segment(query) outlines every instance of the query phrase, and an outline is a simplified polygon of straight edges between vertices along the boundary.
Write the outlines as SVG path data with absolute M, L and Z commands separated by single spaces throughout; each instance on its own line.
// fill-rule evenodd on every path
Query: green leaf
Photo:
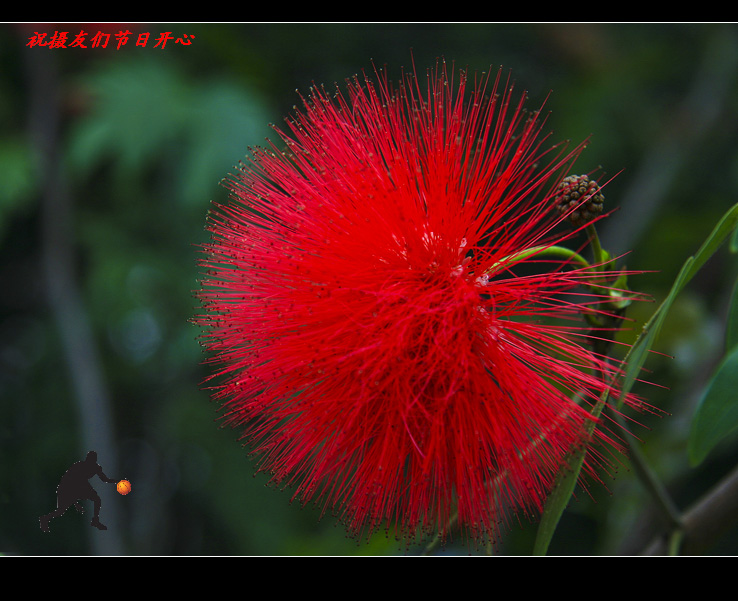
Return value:
M 556 482 L 546 501 L 537 532 L 532 554 L 540 556 L 546 555 L 549 546 L 561 517 L 567 506 L 575 488 L 587 451 L 587 445 L 579 447 L 568 457 L 567 468 L 560 471 Z M 593 417 L 598 418 L 606 402 L 607 394 L 606 392 L 593 410 Z M 591 437 L 597 422 L 592 419 L 587 425 L 587 435 Z
M 621 390 L 618 406 L 622 406 L 623 401 L 631 389 L 646 359 L 651 348 L 656 340 L 670 308 L 680 291 L 691 276 L 694 258 L 690 256 L 684 264 L 669 293 L 644 327 L 638 338 L 624 359 L 625 367 L 625 375 Z
M 698 405 L 692 424 L 688 445 L 688 454 L 691 465 L 695 466 L 701 463 L 712 449 L 729 434 L 738 428 L 738 347 L 734 347 L 721 363 L 706 389 Z
M 11 210 L 29 200 L 36 191 L 38 187 L 32 151 L 25 140 L 6 136 L 0 143 L 0 180 L 2 184 L 0 188 L 0 212 Z
M 738 203 L 729 210 L 724 215 L 713 230 L 694 257 L 694 263 L 688 273 L 683 285 L 686 285 L 702 266 L 714 253 L 734 230 L 738 224 Z
M 625 359 L 625 376 L 621 391 L 619 406 L 621 406 L 624 398 L 630 391 L 642 367 L 649 352 L 656 340 L 670 308 L 679 293 L 728 237 L 738 224 L 738 203 L 726 212 L 694 256 L 687 258 L 668 295 L 644 327 L 642 332 L 629 352 Z
M 568 468 L 560 473 L 560 478 L 554 488 L 548 496 L 537 532 L 533 554 L 539 556 L 546 555 L 549 546 L 561 517 L 574 491 L 586 452 L 582 451 L 572 458 Z
M 651 348 L 656 340 L 670 308 L 679 293 L 720 246 L 736 227 L 738 223 L 738 203 L 723 216 L 696 254 L 685 261 L 667 296 L 648 321 L 643 330 L 621 364 L 625 374 L 619 401 L 620 406 L 632 387 L 642 367 Z M 537 555 L 545 555 L 556 528 L 574 490 L 586 453 L 586 447 L 572 454 L 569 459 L 568 468 L 560 473 L 557 482 L 547 500 L 538 530 L 533 553 Z M 734 350 L 736 365 L 731 369 L 727 368 L 724 376 L 716 383 L 717 375 L 713 382 L 720 398 L 725 398 L 725 384 L 732 385 L 732 390 L 738 390 L 738 350 Z M 716 425 L 709 422 L 707 418 L 702 418 L 700 434 L 694 435 L 701 453 L 705 447 L 706 433 L 710 434 L 709 441 L 716 440 Z M 717 435 L 721 437 L 727 434 L 723 430 L 728 427 L 731 432 L 738 424 L 738 404 L 734 404 L 735 420 L 731 426 L 724 407 L 720 419 L 721 430 Z M 603 398 L 593 412 L 596 418 L 603 408 L 606 398 Z M 712 415 L 713 406 L 710 402 L 707 412 Z M 594 421 L 590 427 L 594 428 Z
M 734 286 L 731 299 L 726 328 L 725 347 L 726 353 L 728 353 L 738 345 L 738 279 Z
M 185 150 L 178 179 L 180 188 L 178 196 L 183 202 L 201 208 L 207 206 L 215 191 L 219 190 L 219 182 L 224 176 L 235 171 L 234 166 L 247 155 L 249 145 L 263 144 L 264 138 L 273 133 L 267 126 L 269 117 L 264 100 L 257 92 L 234 82 L 216 80 L 196 90 L 184 134 L 188 143 L 183 146 Z
M 27 207 L 38 187 L 32 153 L 26 141 L 9 137 L 0 142 L 0 181 L 2 185 L 0 189 L 0 239 L 17 212 Z
M 68 154 L 69 163 L 76 173 L 85 176 L 102 161 L 112 159 L 120 175 L 125 176 L 144 169 L 148 164 L 169 152 L 189 119 L 187 110 L 192 100 L 191 88 L 174 65 L 159 59 L 146 60 L 127 60 L 106 66 L 86 77 L 83 83 L 89 89 L 94 101 L 91 110 L 77 121 L 71 132 Z

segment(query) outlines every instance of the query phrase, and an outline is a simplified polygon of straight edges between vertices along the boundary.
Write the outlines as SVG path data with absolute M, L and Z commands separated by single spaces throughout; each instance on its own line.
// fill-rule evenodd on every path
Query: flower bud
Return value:
M 563 179 L 559 185 L 554 200 L 555 205 L 560 213 L 568 218 L 571 223 L 577 227 L 588 224 L 603 211 L 604 197 L 598 184 L 586 175 L 572 175 Z

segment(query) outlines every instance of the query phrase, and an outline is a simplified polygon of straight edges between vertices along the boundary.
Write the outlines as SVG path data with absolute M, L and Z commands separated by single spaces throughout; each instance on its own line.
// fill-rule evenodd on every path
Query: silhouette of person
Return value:
M 74 505 L 78 512 L 84 513 L 84 508 L 80 505 L 79 500 L 92 500 L 94 505 L 94 515 L 90 525 L 102 530 L 107 530 L 106 526 L 99 521 L 99 514 L 101 506 L 101 499 L 88 481 L 96 474 L 103 482 L 116 484 L 118 481 L 108 478 L 103 472 L 101 466 L 97 464 L 97 453 L 91 450 L 87 455 L 85 460 L 74 463 L 62 477 L 57 489 L 57 509 L 46 515 L 40 517 L 40 527 L 45 532 L 49 532 L 49 521 L 53 518 L 63 515 L 70 506 Z

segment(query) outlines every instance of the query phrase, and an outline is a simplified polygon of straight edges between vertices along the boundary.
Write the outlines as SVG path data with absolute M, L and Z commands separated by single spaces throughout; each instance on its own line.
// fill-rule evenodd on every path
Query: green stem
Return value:
M 601 271 L 601 265 L 609 255 L 602 248 L 594 226 L 590 225 L 588 231 L 592 240 L 595 262 L 595 266 L 589 263 L 583 256 L 568 248 L 557 246 L 537 246 L 508 256 L 496 263 L 485 272 L 489 273 L 494 271 L 499 267 L 511 263 L 522 261 L 532 256 L 552 257 L 572 260 L 595 274 Z M 601 327 L 600 320 L 592 313 L 584 312 L 584 317 L 594 327 Z M 593 293 L 603 296 L 609 296 L 609 292 L 593 283 L 588 283 L 589 287 Z
M 621 427 L 625 433 L 629 454 L 629 458 L 638 478 L 655 502 L 672 532 L 676 534 L 682 530 L 682 518 L 678 509 L 663 485 L 649 465 L 636 440 L 629 433 L 622 417 L 618 412 L 610 410 L 611 415 Z
M 656 504 L 673 534 L 671 541 L 671 552 L 677 553 L 681 539 L 682 519 L 678 509 L 674 503 L 663 485 L 649 465 L 637 441 L 629 432 L 621 414 L 608 406 L 609 413 L 620 426 L 625 434 L 625 438 L 628 449 L 628 455 L 637 477 Z M 596 270 L 608 269 L 606 263 L 609 259 L 608 253 L 602 249 L 597 232 L 594 225 L 590 224 L 587 228 L 592 248 Z M 608 355 L 611 341 L 598 341 L 599 351 L 604 357 Z M 606 374 L 602 373 L 601 376 L 604 380 Z M 628 360 L 626 355 L 624 362 Z
M 681 543 L 682 519 L 679 511 L 663 485 L 649 465 L 637 441 L 629 432 L 621 414 L 611 408 L 607 405 L 608 411 L 616 422 L 620 425 L 624 433 L 629 457 L 634 470 L 639 480 L 653 499 L 659 509 L 672 533 L 670 544 L 670 550 L 671 554 L 677 554 Z M 586 228 L 592 246 L 593 258 L 596 271 L 600 271 L 610 269 L 608 262 L 611 256 L 602 248 L 595 226 L 591 224 Z M 595 340 L 595 351 L 604 357 L 608 356 L 612 340 Z M 606 377 L 605 373 L 601 371 L 600 376 L 604 381 Z M 604 401 L 607 403 L 607 394 Z
M 684 537 L 682 528 L 681 527 L 672 531 L 672 532 L 669 538 L 669 543 L 668 552 L 670 556 L 675 556 L 679 555 L 682 543 Z
M 567 248 L 558 246 L 538 246 L 508 256 L 503 259 L 489 268 L 486 273 L 489 273 L 497 269 L 499 266 L 514 262 L 522 261 L 533 255 L 548 256 L 565 259 L 572 259 L 576 262 L 587 268 L 591 267 L 590 263 L 583 257 L 577 253 Z
M 434 539 L 427 545 L 421 555 L 430 555 L 436 548 L 440 546 L 441 542 L 441 537 L 440 533 L 436 533 Z M 457 510 L 449 520 L 449 527 L 454 525 L 458 519 L 458 512 Z
M 602 266 L 609 257 L 607 253 L 602 248 L 597 231 L 594 225 L 590 224 L 586 228 L 587 233 L 590 237 L 590 242 L 593 250 L 594 262 L 598 270 L 602 269 Z

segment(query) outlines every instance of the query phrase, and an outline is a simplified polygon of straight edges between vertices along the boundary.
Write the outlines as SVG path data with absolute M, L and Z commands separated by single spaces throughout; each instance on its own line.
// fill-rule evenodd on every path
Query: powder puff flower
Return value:
M 573 234 L 552 200 L 583 146 L 547 145 L 539 112 L 527 112 L 501 73 L 472 80 L 462 71 L 457 82 L 443 64 L 423 79 L 408 74 L 394 87 L 379 69 L 376 84 L 368 77 L 348 80 L 346 92 L 313 88 L 277 144 L 253 150 L 248 164 L 228 180 L 232 201 L 211 211 L 208 226 L 213 239 L 204 249 L 200 323 L 213 371 L 213 397 L 222 404 L 222 422 L 237 429 L 273 482 L 290 488 L 302 503 L 314 502 L 340 518 L 357 536 L 385 528 L 400 536 L 447 535 L 454 519 L 466 536 L 492 536 L 513 512 L 539 512 L 571 449 L 587 443 L 591 406 L 609 389 L 613 368 L 587 344 L 590 330 L 580 316 L 606 312 L 607 288 L 621 274 L 607 271 L 593 288 L 592 271 L 565 258 L 551 259 L 545 251 Z M 601 456 L 590 454 L 587 465 L 591 471 Z M 596 439 L 612 442 L 599 426 Z

